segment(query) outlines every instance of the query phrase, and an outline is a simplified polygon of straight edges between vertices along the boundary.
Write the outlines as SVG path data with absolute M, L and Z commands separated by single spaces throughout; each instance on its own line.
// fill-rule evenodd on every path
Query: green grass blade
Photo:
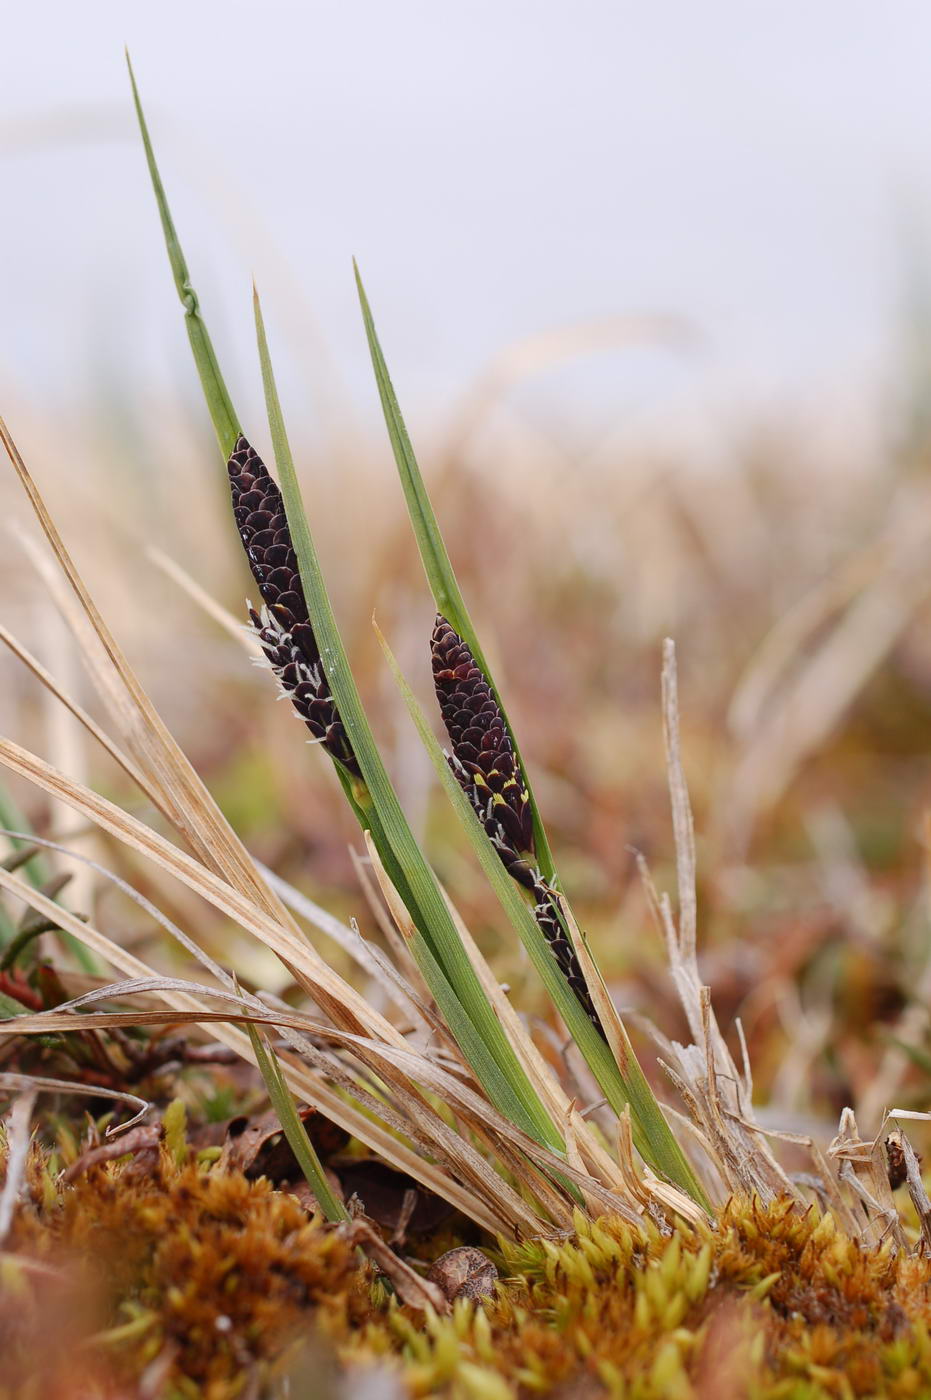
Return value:
M 559 886 L 554 863 L 540 812 L 535 800 L 526 765 L 520 755 L 518 742 L 469 615 L 407 431 L 377 334 L 371 310 L 358 268 L 354 262 L 356 282 L 375 376 L 388 432 L 409 513 L 426 575 L 438 610 L 466 642 L 493 689 L 524 777 L 532 808 L 536 851 L 541 872 L 548 883 Z
M 354 261 L 356 283 L 377 384 L 392 447 L 394 451 L 408 508 L 424 566 L 438 609 L 462 636 L 462 626 L 467 623 L 467 613 L 463 597 L 434 512 L 424 485 L 378 338 L 371 310 L 358 267 Z
M 328 596 L 303 505 L 277 391 L 259 300 L 255 295 L 257 337 L 270 426 L 283 500 L 307 603 L 332 696 L 365 781 L 350 780 L 354 807 L 370 830 L 390 876 L 399 870 L 404 882 L 399 891 L 410 900 L 409 909 L 424 943 L 414 945 L 434 993 L 462 1050 L 498 1108 L 539 1141 L 562 1151 L 563 1141 L 531 1085 L 497 1019 L 463 947 L 436 880 L 412 834 L 383 763 L 366 718 Z
M 389 662 L 443 783 L 466 828 L 479 859 L 556 1006 L 599 1081 L 605 1096 L 618 1113 L 629 1102 L 637 1148 L 651 1165 L 706 1205 L 703 1193 L 656 1100 L 628 1042 L 628 1062 L 622 1070 L 593 1026 L 557 967 L 537 923 L 514 884 L 503 869 L 472 808 L 452 773 L 415 699 L 386 646 Z M 519 747 L 467 609 L 400 410 L 358 267 L 355 276 L 375 375 L 387 427 L 417 543 L 437 608 L 466 642 L 494 690 L 527 784 L 534 817 L 534 832 L 540 867 L 546 881 L 555 882 L 554 862 Z
M 435 768 L 504 911 L 520 937 L 553 1002 L 578 1045 L 612 1108 L 619 1115 L 629 1103 L 636 1146 L 649 1165 L 687 1192 L 703 1206 L 707 1206 L 705 1195 L 673 1134 L 637 1060 L 632 1046 L 626 1041 L 627 1061 L 619 1067 L 601 1035 L 597 1032 L 555 962 L 543 934 L 519 890 L 502 865 L 472 807 L 451 770 L 445 756 L 382 634 L 378 633 L 387 661 Z
M 254 1025 L 247 1023 L 246 1028 L 250 1038 L 258 1067 L 262 1075 L 274 1110 L 296 1159 L 328 1222 L 348 1221 L 349 1216 L 344 1206 L 333 1193 L 327 1180 L 323 1166 L 305 1130 L 275 1054 L 266 1044 L 264 1037 Z
M 128 51 L 126 57 L 135 106 L 175 287 L 184 310 L 187 332 L 214 428 L 224 460 L 229 457 L 240 431 L 239 423 L 223 379 L 210 337 L 200 313 L 198 297 L 191 283 L 186 261 L 177 235 L 155 158 Z
M 337 764 L 339 778 L 359 822 L 371 831 L 386 869 L 408 905 L 419 931 L 419 952 L 433 980 L 431 988 L 465 1054 L 496 1107 L 544 1145 L 562 1152 L 563 1141 L 532 1087 L 496 1018 L 466 955 L 437 884 L 410 831 L 369 731 L 331 608 L 304 513 L 283 422 L 257 299 L 256 317 L 267 402 L 286 511 L 326 675 L 366 781 L 360 783 Z M 229 457 L 240 430 L 193 288 L 168 205 L 130 66 L 135 104 L 176 288 L 185 310 L 193 354 L 224 459 Z

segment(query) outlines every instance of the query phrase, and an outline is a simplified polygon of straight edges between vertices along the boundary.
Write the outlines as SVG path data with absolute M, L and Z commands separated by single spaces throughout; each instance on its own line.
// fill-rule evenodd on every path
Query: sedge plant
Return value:
M 197 965 L 195 976 L 169 977 L 60 900 L 27 863 L 0 862 L 0 911 L 21 903 L 113 972 L 116 979 L 42 1012 L 6 1005 L 0 1044 L 27 1037 L 180 1026 L 256 1065 L 323 1213 L 336 1221 L 344 1212 L 319 1159 L 304 1143 L 294 1097 L 312 1105 L 364 1147 L 492 1232 L 518 1240 L 571 1230 L 581 1215 L 610 1213 L 632 1224 L 657 1211 L 699 1224 L 731 1194 L 804 1201 L 804 1185 L 782 1167 L 755 1116 L 748 1056 L 736 1064 L 717 1023 L 697 962 L 694 831 L 680 752 L 675 654 L 667 643 L 663 672 L 663 716 L 675 843 L 679 912 L 644 878 L 688 1028 L 688 1043 L 666 1040 L 647 1024 L 684 1111 L 657 1103 L 561 886 L 525 760 L 458 585 L 404 423 L 360 279 L 358 286 L 375 375 L 407 506 L 438 616 L 425 642 L 449 746 L 446 753 L 380 632 L 386 662 L 479 866 L 589 1070 L 596 1089 L 566 1058 L 555 1063 L 541 1052 L 416 843 L 369 728 L 335 619 L 301 499 L 258 298 L 254 320 L 278 480 L 250 445 L 226 387 L 179 244 L 136 93 L 137 110 L 175 282 L 230 488 L 232 512 L 257 590 L 249 635 L 213 603 L 210 609 L 253 655 L 261 654 L 332 769 L 362 830 L 369 860 L 362 880 L 377 886 L 390 958 L 254 861 L 168 730 L 94 603 L 11 433 L 0 419 L 1 440 L 52 552 L 39 571 L 80 649 L 110 722 L 101 726 L 5 628 L 0 639 L 65 707 L 145 800 L 145 818 L 77 781 L 10 739 L 0 737 L 0 764 L 104 833 L 163 880 L 176 882 L 278 959 L 303 998 L 300 1009 L 261 989 L 244 991 L 238 976 L 131 884 L 95 865 Z M 811 1175 L 842 1228 L 866 1243 L 905 1236 L 890 1197 L 882 1134 L 864 1142 L 848 1109 L 828 1156 L 810 1143 Z M 320 952 L 317 934 L 338 942 L 368 982 L 341 976 Z M 928 1240 L 931 1214 L 915 1164 L 905 1177 Z M 86 858 L 54 846 L 61 860 Z
M 563 1135 L 532 1086 L 475 974 L 437 880 L 412 834 L 371 733 L 332 610 L 299 489 L 276 386 L 258 295 L 254 300 L 258 348 L 280 489 L 242 432 L 182 253 L 133 77 L 134 98 L 175 285 L 183 305 L 190 344 L 220 448 L 228 470 L 237 525 L 263 606 L 249 611 L 270 666 L 301 717 L 331 759 L 348 801 L 411 917 L 411 950 L 449 1029 L 493 1103 L 544 1146 L 564 1150 Z M 434 672 L 452 743 L 450 762 L 480 826 L 467 819 L 465 826 L 489 876 L 499 859 L 492 881 L 503 907 L 612 1108 L 620 1114 L 629 1104 L 637 1148 L 653 1170 L 703 1203 L 705 1196 L 641 1069 L 619 1018 L 612 1016 L 614 1035 L 606 1034 L 574 948 L 571 915 L 563 899 L 544 826 L 518 748 L 467 611 L 401 415 L 357 269 L 358 286 L 376 379 L 414 530 L 439 614 L 433 641 Z M 472 757 L 469 742 L 477 734 L 482 753 Z M 423 726 L 421 733 L 436 762 L 436 752 Z M 471 729 L 460 722 L 465 713 L 475 722 Z M 395 673 L 410 705 L 410 690 Z

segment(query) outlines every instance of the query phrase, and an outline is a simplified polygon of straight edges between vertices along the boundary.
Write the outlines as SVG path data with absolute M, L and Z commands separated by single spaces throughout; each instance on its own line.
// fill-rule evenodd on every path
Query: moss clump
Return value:
M 579 1221 L 572 1238 L 503 1246 L 498 1261 L 505 1273 L 493 1300 L 456 1304 L 448 1318 L 426 1316 L 403 1306 L 373 1280 L 339 1230 L 312 1223 L 297 1198 L 215 1167 L 177 1164 L 164 1149 L 153 1162 L 99 1167 L 59 1194 L 38 1155 L 0 1265 L 0 1400 L 93 1400 L 139 1393 L 175 1400 L 230 1400 L 306 1393 L 307 1376 L 319 1388 L 323 1353 L 339 1368 L 380 1363 L 395 1372 L 403 1395 L 461 1400 L 527 1400 L 540 1394 L 567 1400 L 623 1397 L 627 1400 L 815 1400 L 819 1397 L 925 1396 L 931 1392 L 931 1260 L 862 1246 L 837 1232 L 831 1216 L 784 1201 L 765 1208 L 755 1201 L 730 1202 L 714 1226 L 663 1233 L 653 1224 L 634 1230 L 618 1220 Z M 334 1396 L 352 1394 L 352 1381 L 339 1383 L 334 1371 Z M 292 1389 L 280 1389 L 280 1379 L 294 1368 Z
M 18 1213 L 9 1246 L 18 1267 L 0 1280 L 0 1343 L 4 1349 L 0 1396 L 75 1396 L 74 1345 L 80 1346 L 82 1395 L 125 1394 L 120 1386 L 139 1379 L 148 1367 L 158 1370 L 161 1387 L 153 1394 L 226 1400 L 251 1386 L 255 1395 L 271 1374 L 287 1366 L 290 1348 L 313 1332 L 341 1341 L 358 1332 L 372 1312 L 369 1282 L 351 1246 L 337 1233 L 313 1222 L 295 1196 L 273 1190 L 266 1180 L 251 1182 L 240 1173 L 176 1165 L 164 1151 L 151 1172 L 110 1166 L 91 1171 L 58 1198 L 33 1190 L 33 1202 Z M 48 1337 L 66 1339 L 64 1347 L 48 1346 Z
M 767 1208 L 745 1201 L 728 1205 L 714 1230 L 680 1230 L 668 1238 L 654 1228 L 634 1232 L 619 1221 L 578 1222 L 578 1235 L 562 1243 L 544 1241 L 507 1249 L 502 1258 L 511 1278 L 486 1307 L 457 1305 L 451 1319 L 431 1320 L 425 1329 L 397 1311 L 389 1319 L 407 1362 L 406 1376 L 414 1396 L 444 1395 L 494 1400 L 543 1394 L 580 1400 L 609 1395 L 640 1400 L 685 1400 L 712 1395 L 724 1400 L 813 1400 L 819 1396 L 931 1395 L 931 1264 L 924 1259 L 897 1257 L 889 1247 L 869 1251 L 837 1233 L 832 1219 L 783 1201 Z

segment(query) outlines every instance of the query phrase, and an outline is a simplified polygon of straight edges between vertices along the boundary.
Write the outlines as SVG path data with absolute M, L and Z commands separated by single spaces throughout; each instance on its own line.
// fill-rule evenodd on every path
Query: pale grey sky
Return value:
M 192 273 L 238 385 L 255 387 L 249 296 L 252 273 L 265 290 L 267 318 L 284 351 L 323 345 L 363 416 L 375 411 L 350 272 L 350 255 L 359 255 L 397 382 L 413 412 L 438 413 L 501 344 L 536 330 L 618 311 L 674 310 L 702 326 L 710 346 L 700 363 L 643 370 L 620 354 L 552 377 L 546 393 L 570 412 L 580 390 L 603 420 L 639 391 L 672 401 L 687 380 L 700 395 L 808 394 L 864 383 L 886 363 L 894 340 L 905 224 L 931 216 L 931 6 L 920 0 L 883 5 L 845 0 L 678 0 L 647 4 L 613 0 L 336 0 L 253 0 L 51 3 L 5 6 L 0 74 L 0 168 L 3 174 L 0 379 L 49 403 L 82 393 L 108 364 L 140 404 L 152 388 L 194 389 L 132 118 L 121 45 L 129 44 Z M 299 371 L 322 385 L 310 358 Z

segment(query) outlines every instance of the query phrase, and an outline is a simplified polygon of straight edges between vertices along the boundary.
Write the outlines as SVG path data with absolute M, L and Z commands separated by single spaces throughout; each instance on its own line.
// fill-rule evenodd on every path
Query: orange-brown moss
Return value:
M 765 1209 L 755 1202 L 730 1203 L 713 1231 L 680 1231 L 668 1239 L 652 1228 L 639 1235 L 617 1221 L 579 1222 L 578 1236 L 562 1244 L 539 1242 L 504 1251 L 511 1280 L 485 1309 L 457 1307 L 451 1320 L 432 1321 L 425 1330 L 396 1313 L 390 1320 L 408 1362 L 407 1377 L 414 1395 L 476 1396 L 491 1400 L 546 1394 L 565 1400 L 586 1400 L 603 1395 L 658 1400 L 712 1396 L 716 1400 L 813 1400 L 820 1396 L 931 1395 L 931 1263 L 897 1256 L 888 1247 L 873 1252 L 838 1234 L 831 1218 L 783 1202 Z
M 247 1377 L 261 1378 L 282 1365 L 291 1344 L 315 1328 L 337 1340 L 348 1338 L 370 1315 L 369 1284 L 352 1249 L 340 1235 L 312 1222 L 294 1196 L 274 1191 L 266 1181 L 250 1182 L 241 1174 L 175 1166 L 164 1154 L 151 1175 L 108 1166 L 91 1172 L 54 1202 L 29 1205 L 19 1213 L 9 1246 L 21 1262 L 16 1288 L 22 1293 L 37 1278 L 42 1285 L 28 1314 L 9 1296 L 0 1316 L 19 1319 L 6 1334 L 0 1396 L 16 1394 L 44 1357 L 45 1314 L 51 1309 L 54 1326 L 80 1318 L 81 1353 L 101 1384 L 128 1382 L 164 1358 L 165 1378 L 182 1395 L 221 1397 L 236 1395 Z M 36 1265 L 54 1268 L 66 1283 L 57 1305 Z M 41 1396 L 52 1396 L 62 1358 L 52 1356 Z
M 396 1371 L 408 1395 L 456 1400 L 526 1400 L 541 1394 L 565 1400 L 620 1396 L 633 1400 L 815 1400 L 819 1397 L 918 1396 L 931 1394 L 931 1261 L 898 1255 L 889 1246 L 869 1251 L 837 1232 L 831 1217 L 787 1203 L 731 1202 L 713 1228 L 664 1235 L 653 1225 L 634 1231 L 617 1220 L 579 1221 L 573 1238 L 504 1247 L 499 1259 L 505 1274 L 496 1297 L 483 1305 L 457 1304 L 449 1318 L 422 1317 L 379 1290 L 339 1232 L 310 1222 L 296 1198 L 215 1168 L 176 1165 L 163 1153 L 153 1173 L 112 1165 L 95 1170 L 59 1195 L 37 1159 L 0 1268 L 0 1400 L 94 1400 L 134 1394 L 140 1376 L 160 1373 L 161 1394 L 177 1400 L 231 1400 L 246 1393 L 271 1397 L 304 1343 L 315 1338 L 341 1364 L 382 1362 Z

